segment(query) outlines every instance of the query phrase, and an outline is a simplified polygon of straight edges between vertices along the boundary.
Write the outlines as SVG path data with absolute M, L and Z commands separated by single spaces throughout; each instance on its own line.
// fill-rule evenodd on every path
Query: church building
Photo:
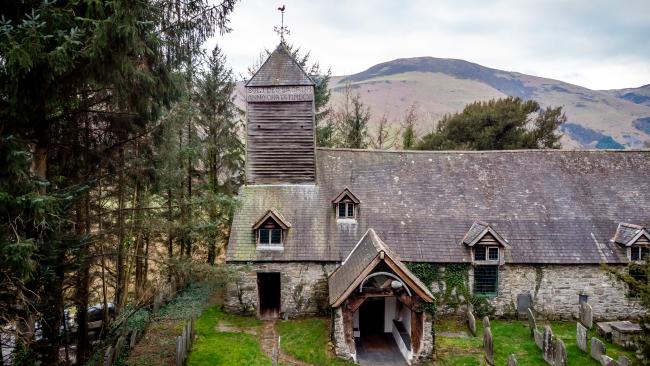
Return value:
M 434 264 L 440 273 L 462 267 L 469 297 L 485 299 L 499 317 L 529 307 L 546 318 L 568 319 L 576 316 L 580 301 L 591 303 L 595 319 L 631 318 L 644 311 L 625 285 L 608 276 L 602 264 L 620 267 L 641 259 L 650 251 L 650 151 L 570 150 L 469 151 L 393 151 L 317 148 L 315 140 L 314 83 L 281 42 L 246 85 L 246 183 L 240 190 L 227 250 L 227 263 L 238 275 L 228 288 L 225 306 L 229 311 L 253 314 L 261 318 L 286 318 L 331 313 L 333 342 L 338 356 L 354 361 L 363 356 L 369 342 L 390 342 L 410 365 L 428 357 L 433 350 L 432 319 L 425 306 L 455 294 L 462 307 L 467 298 L 441 280 L 426 284 L 414 274 L 413 263 Z M 439 312 L 454 311 L 440 306 Z

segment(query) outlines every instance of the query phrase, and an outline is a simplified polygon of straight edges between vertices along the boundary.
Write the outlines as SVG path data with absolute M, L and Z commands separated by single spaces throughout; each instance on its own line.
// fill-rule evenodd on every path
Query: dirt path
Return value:
M 275 327 L 276 321 L 266 321 L 260 331 L 260 342 L 262 351 L 270 357 L 273 358 L 274 348 L 279 350 L 278 343 L 279 339 L 277 331 Z M 290 356 L 285 354 L 280 349 L 279 362 L 284 365 L 293 366 L 311 366 L 310 364 L 297 360 Z

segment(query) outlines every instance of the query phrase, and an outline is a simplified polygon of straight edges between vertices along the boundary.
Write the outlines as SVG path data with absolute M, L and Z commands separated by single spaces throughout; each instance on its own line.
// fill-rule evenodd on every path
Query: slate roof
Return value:
M 302 86 L 315 85 L 311 79 L 293 58 L 284 44 L 280 43 L 260 68 L 246 84 L 247 87 L 266 86 Z
M 484 221 L 509 241 L 505 263 L 626 263 L 624 247 L 611 241 L 619 222 L 630 222 L 646 227 L 650 224 L 650 151 L 598 151 L 534 150 L 470 152 L 406 152 L 329 149 L 317 149 L 317 181 L 315 185 L 254 185 L 241 187 L 240 204 L 235 213 L 227 255 L 227 261 L 321 261 L 338 262 L 343 261 L 368 228 L 373 228 L 404 261 L 441 262 L 471 262 L 470 249 L 461 241 L 475 221 Z M 292 224 L 286 235 L 283 252 L 257 252 L 251 224 L 272 207 L 277 208 Z M 347 187 L 361 200 L 356 221 L 336 219 L 331 199 Z
M 370 227 L 350 253 L 344 262 L 330 276 L 328 280 L 330 305 L 334 304 L 352 285 L 356 286 L 355 281 L 362 280 L 361 276 L 365 270 L 369 267 L 382 251 L 391 259 L 408 278 L 416 284 L 420 291 L 424 292 L 429 298 L 430 301 L 433 297 L 428 288 L 402 263 L 398 255 L 389 248 L 378 236 L 374 230 Z M 378 263 L 373 266 L 373 268 L 377 266 Z

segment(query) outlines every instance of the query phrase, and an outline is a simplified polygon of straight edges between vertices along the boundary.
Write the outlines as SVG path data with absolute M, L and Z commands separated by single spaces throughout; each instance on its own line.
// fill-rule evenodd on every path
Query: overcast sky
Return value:
M 232 32 L 212 39 L 205 47 L 219 43 L 236 73 L 244 73 L 264 48 L 273 49 L 280 39 L 272 28 L 280 23 L 279 5 L 286 4 L 285 22 L 291 33 L 287 38 L 288 42 L 310 51 L 313 58 L 337 75 L 360 72 L 378 63 L 405 57 L 427 56 L 462 59 L 489 67 L 556 79 L 595 89 L 636 87 L 650 83 L 650 0 L 576 0 L 570 1 L 548 0 L 435 0 L 393 1 L 363 0 L 348 1 L 322 0 L 243 0 L 237 4 L 231 18 Z

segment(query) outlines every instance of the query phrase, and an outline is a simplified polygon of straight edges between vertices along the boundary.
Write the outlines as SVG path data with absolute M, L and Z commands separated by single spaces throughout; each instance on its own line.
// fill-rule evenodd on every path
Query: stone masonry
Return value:
M 258 307 L 257 272 L 280 272 L 281 302 L 280 316 L 292 317 L 324 314 L 328 307 L 328 292 L 327 277 L 335 268 L 335 264 L 328 264 L 309 262 L 296 262 L 284 263 L 276 262 L 272 263 L 229 264 L 229 269 L 236 273 L 236 278 L 228 284 L 224 306 L 229 312 L 257 314 Z
M 579 294 L 587 295 L 589 304 L 593 307 L 593 318 L 599 320 L 626 319 L 639 317 L 644 311 L 637 300 L 627 298 L 627 286 L 611 277 L 598 265 L 517 265 L 507 264 L 500 267 L 499 274 L 498 295 L 490 300 L 491 304 L 495 307 L 497 316 L 516 310 L 517 295 L 529 291 L 533 298 L 532 305 L 536 312 L 547 318 L 568 319 L 575 319 L 578 315 Z M 470 268 L 469 284 L 473 285 L 473 272 Z

